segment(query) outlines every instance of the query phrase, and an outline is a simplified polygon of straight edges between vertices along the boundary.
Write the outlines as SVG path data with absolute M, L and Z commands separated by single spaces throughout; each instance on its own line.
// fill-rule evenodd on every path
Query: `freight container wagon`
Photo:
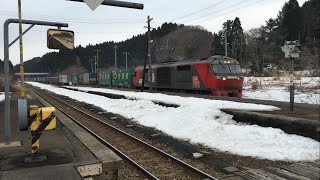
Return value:
M 72 74 L 71 77 L 71 81 L 73 85 L 78 85 L 79 83 L 79 74 Z
M 72 85 L 72 74 L 68 74 L 67 77 L 67 83 L 68 85 Z
M 101 71 L 103 72 L 99 72 L 99 85 L 104 86 L 109 86 L 113 85 L 111 83 L 111 79 L 112 71 Z
M 112 71 L 112 86 L 117 87 L 133 87 L 133 80 L 135 73 L 134 69 L 120 69 L 122 70 L 118 70 Z
M 89 75 L 89 85 L 95 86 L 98 84 L 96 82 L 97 78 L 96 73 L 93 73 Z
M 84 84 L 84 74 L 79 74 L 79 84 L 82 85 Z
M 48 77 L 36 77 L 34 78 L 35 80 L 33 81 L 45 83 L 48 82 Z
M 84 73 L 83 76 L 84 81 L 83 79 L 83 85 L 89 85 L 90 73 Z
M 58 76 L 56 77 L 48 77 L 48 81 L 47 82 L 51 84 L 59 84 L 59 77 Z
M 64 85 L 67 84 L 68 84 L 68 79 L 67 75 L 59 75 L 59 83 Z

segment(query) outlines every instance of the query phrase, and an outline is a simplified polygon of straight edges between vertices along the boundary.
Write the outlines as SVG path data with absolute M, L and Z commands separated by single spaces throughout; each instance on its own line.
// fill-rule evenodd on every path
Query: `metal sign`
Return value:
M 105 0 L 84 0 L 85 3 L 89 6 L 92 11 L 93 11 Z
M 299 56 L 300 51 L 301 53 L 300 46 L 301 48 L 300 42 L 296 40 L 297 41 L 285 41 L 284 46 L 281 47 L 282 50 L 285 54 L 285 58 L 298 58 Z

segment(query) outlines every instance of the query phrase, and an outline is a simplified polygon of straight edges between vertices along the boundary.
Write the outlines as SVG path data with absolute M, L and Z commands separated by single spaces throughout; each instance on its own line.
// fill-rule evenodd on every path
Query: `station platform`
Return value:
M 118 179 L 118 171 L 122 165 L 122 160 L 116 154 L 101 143 L 75 123 L 60 112 L 56 110 L 57 122 L 57 129 L 43 132 L 40 138 L 40 152 L 46 155 L 47 159 L 41 162 L 25 163 L 24 159 L 31 154 L 31 135 L 30 131 L 19 131 L 18 126 L 18 103 L 19 93 L 13 93 L 11 97 L 11 142 L 21 142 L 21 146 L 15 147 L 0 147 L 0 180 L 5 180 L 44 179 L 49 180 L 62 179 L 75 180 L 87 178 L 94 179 Z M 36 105 L 40 107 L 49 106 L 44 99 L 38 99 L 35 94 L 26 93 L 26 97 L 28 105 Z M 4 143 L 4 117 L 5 103 L 3 100 L 0 104 L 0 143 Z

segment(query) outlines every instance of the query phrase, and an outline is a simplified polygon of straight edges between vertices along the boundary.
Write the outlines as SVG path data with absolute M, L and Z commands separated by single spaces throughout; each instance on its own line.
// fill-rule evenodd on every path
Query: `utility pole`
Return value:
M 101 50 L 97 49 L 93 51 L 97 52 L 96 53 L 96 85 L 99 86 L 99 52 L 100 54 Z
M 97 63 L 96 56 L 94 56 L 94 62 L 95 66 L 94 73 L 97 73 Z
M 148 27 L 147 25 L 148 31 L 148 51 L 149 67 L 149 74 L 148 78 L 149 82 L 149 90 L 151 93 L 152 89 L 152 70 L 151 66 L 152 62 L 151 55 L 151 42 L 152 44 L 151 35 L 151 28 L 150 24 L 153 19 L 154 18 L 150 18 L 150 16 L 148 16 L 147 23 Z
M 89 59 L 89 60 L 91 63 L 91 73 L 93 73 L 93 62 L 92 64 L 93 59 Z
M 123 53 L 126 57 L 126 69 L 128 69 L 127 66 L 127 58 L 129 54 L 130 56 L 130 53 L 128 52 L 123 52 Z
M 242 33 L 240 33 L 240 57 L 239 55 L 240 59 L 240 67 L 243 67 L 243 61 L 242 63 L 243 59 L 242 60 L 243 56 L 242 58 L 243 54 L 242 50 L 243 52 L 242 42 L 243 38 L 242 40 Z M 242 73 L 242 70 L 241 71 Z
M 225 57 L 229 56 L 228 55 L 228 48 L 227 35 L 228 31 L 226 29 L 225 31 Z
M 117 52 L 118 46 L 116 45 L 114 46 L 115 54 L 115 71 L 117 68 Z

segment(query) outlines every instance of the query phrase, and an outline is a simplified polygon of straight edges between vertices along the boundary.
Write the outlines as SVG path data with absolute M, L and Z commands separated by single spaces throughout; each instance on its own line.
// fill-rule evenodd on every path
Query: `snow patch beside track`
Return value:
M 198 98 L 173 96 L 156 93 L 141 93 L 82 87 L 76 87 L 83 90 L 97 91 L 124 95 L 138 100 L 134 101 L 125 99 L 111 99 L 104 97 L 87 93 L 69 90 L 53 86 L 32 82 L 28 84 L 42 88 L 57 94 L 67 96 L 73 99 L 97 106 L 107 111 L 121 115 L 142 125 L 155 128 L 176 138 L 185 139 L 189 140 L 192 144 L 201 144 L 213 149 L 234 154 L 272 160 L 297 161 L 313 161 L 319 159 L 320 154 L 319 150 L 320 143 L 312 139 L 296 135 L 285 134 L 282 130 L 273 128 L 266 128 L 255 125 L 246 125 L 232 120 L 232 116 L 221 111 L 222 108 L 237 109 L 263 110 L 268 111 L 277 110 L 277 107 L 255 104 L 231 102 L 230 101 L 212 100 Z M 181 106 L 177 108 L 171 108 L 160 106 L 154 103 L 150 100 L 177 104 Z

